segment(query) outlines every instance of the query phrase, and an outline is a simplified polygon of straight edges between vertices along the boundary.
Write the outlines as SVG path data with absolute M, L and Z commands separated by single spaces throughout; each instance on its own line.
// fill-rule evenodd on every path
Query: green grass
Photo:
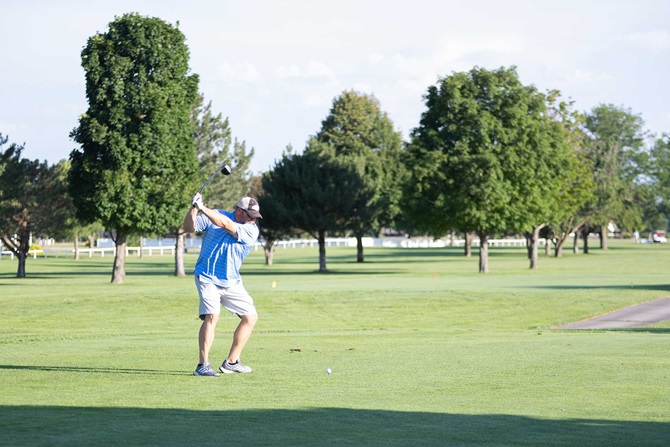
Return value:
M 242 358 L 255 369 L 253 374 L 204 378 L 191 376 L 197 360 L 197 296 L 191 275 L 175 279 L 170 255 L 128 259 L 125 285 L 110 285 L 112 258 L 28 259 L 26 279 L 15 279 L 16 261 L 0 260 L 0 445 L 225 445 L 236 442 L 251 446 L 476 445 L 573 446 L 577 445 L 670 446 L 670 321 L 639 329 L 598 331 L 558 330 L 555 326 L 670 295 L 670 247 L 617 241 L 606 251 L 594 249 L 590 255 L 565 254 L 562 260 L 540 256 L 540 270 L 530 271 L 522 248 L 491 248 L 490 275 L 476 274 L 478 258 L 463 258 L 460 249 L 366 249 L 366 263 L 356 264 L 354 248 L 328 248 L 328 274 L 317 274 L 317 248 L 278 250 L 272 267 L 265 266 L 261 251 L 252 253 L 242 269 L 246 286 L 256 302 L 261 318 Z M 235 318 L 223 315 L 211 355 L 217 366 L 227 352 Z M 191 272 L 196 255 L 187 255 L 187 270 Z

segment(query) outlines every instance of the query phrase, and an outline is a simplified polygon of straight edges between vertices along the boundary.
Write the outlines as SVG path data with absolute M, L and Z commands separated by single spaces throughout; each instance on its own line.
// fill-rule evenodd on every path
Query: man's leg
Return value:
M 220 315 L 210 314 L 204 315 L 204 318 L 199 333 L 199 363 L 202 364 L 208 362 L 208 355 L 214 340 L 215 334 L 215 329 Z
M 242 351 L 246 344 L 258 319 L 258 315 L 246 315 L 240 316 L 241 320 L 234 333 L 233 340 L 227 360 L 229 363 L 233 363 L 237 362 L 241 355 Z

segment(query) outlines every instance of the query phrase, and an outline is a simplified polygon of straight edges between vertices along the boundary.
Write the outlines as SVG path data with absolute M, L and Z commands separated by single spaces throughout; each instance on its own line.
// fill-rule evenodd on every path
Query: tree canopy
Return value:
M 80 219 L 86 222 L 98 220 L 109 230 L 114 232 L 117 246 L 112 282 L 121 284 L 125 275 L 125 242 L 129 235 L 166 232 L 179 225 L 193 192 L 188 188 L 197 172 L 197 163 L 189 114 L 197 98 L 198 76 L 190 73 L 188 65 L 189 55 L 184 36 L 178 29 L 157 18 L 142 17 L 137 14 L 127 14 L 110 22 L 108 31 L 90 38 L 82 52 L 82 65 L 85 72 L 88 109 L 80 118 L 79 125 L 72 133 L 72 138 L 82 147 L 71 152 L 70 190 Z
M 670 134 L 663 134 L 661 137 L 656 139 L 651 150 L 648 166 L 648 171 L 650 178 L 651 200 L 647 207 L 647 220 L 648 230 L 668 229 L 670 218 Z
M 451 228 L 474 232 L 480 236 L 480 272 L 488 271 L 488 237 L 500 233 L 526 231 L 548 220 L 557 187 L 556 179 L 566 164 L 568 149 L 558 127 L 547 116 L 546 97 L 533 87 L 522 85 L 513 66 L 492 71 L 479 68 L 445 77 L 436 85 L 430 86 L 425 97 L 426 109 L 408 147 L 408 165 L 412 165 L 411 178 L 406 193 L 406 212 L 420 220 L 416 227 L 436 235 L 446 234 Z
M 285 153 L 281 160 L 277 161 L 272 170 L 264 174 L 262 185 L 263 192 L 261 204 L 264 214 L 274 214 L 268 221 L 260 224 L 270 226 L 274 223 L 279 231 L 289 226 L 312 235 L 319 243 L 319 271 L 327 272 L 325 240 L 327 234 L 341 232 L 345 223 L 350 215 L 363 206 L 362 196 L 350 197 L 343 192 L 366 189 L 356 164 L 351 162 L 351 158 L 342 159 L 336 156 L 331 146 L 325 145 L 319 149 L 309 148 L 302 154 Z M 323 144 L 312 138 L 309 144 Z M 350 156 L 356 158 L 360 156 Z
M 21 156 L 24 146 L 13 143 L 5 151 L 1 148 L 8 142 L 8 138 L 0 134 L 0 238 L 4 246 L 15 254 L 18 260 L 17 277 L 22 278 L 26 276 L 25 262 L 30 248 L 30 236 L 44 236 L 57 234 L 67 227 L 71 215 L 72 207 L 67 191 L 67 183 L 64 175 L 62 163 L 51 166 L 45 161 L 25 159 Z
M 323 120 L 321 130 L 316 134 L 316 139 L 320 144 L 311 144 L 309 150 L 321 150 L 326 145 L 333 149 L 336 157 L 343 163 L 347 160 L 353 164 L 361 176 L 360 181 L 366 187 L 340 192 L 352 200 L 361 202 L 361 206 L 346 218 L 345 228 L 353 232 L 358 241 L 358 261 L 363 262 L 363 251 L 361 239 L 365 234 L 373 235 L 381 230 L 382 226 L 390 224 L 398 213 L 400 197 L 400 186 L 403 171 L 400 156 L 402 145 L 402 139 L 399 132 L 394 129 L 393 124 L 386 113 L 382 112 L 378 101 L 374 96 L 362 94 L 352 91 L 346 91 L 334 100 L 329 115 Z
M 602 104 L 595 107 L 587 114 L 584 126 L 587 140 L 585 146 L 587 156 L 590 160 L 595 182 L 594 195 L 589 207 L 588 223 L 601 234 L 601 248 L 606 248 L 607 225 L 614 220 L 622 228 L 632 229 L 641 225 L 641 209 L 645 193 L 644 189 L 639 186 L 638 181 L 644 170 L 646 154 L 643 149 L 646 133 L 643 129 L 644 121 L 628 109 L 608 104 Z

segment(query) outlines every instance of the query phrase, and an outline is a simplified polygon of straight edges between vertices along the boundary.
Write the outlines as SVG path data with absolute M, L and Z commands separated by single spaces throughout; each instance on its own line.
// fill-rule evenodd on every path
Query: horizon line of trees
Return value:
M 125 276 L 125 245 L 130 237 L 170 234 L 176 236 L 175 275 L 183 276 L 183 231 L 179 228 L 193 193 L 207 176 L 225 163 L 233 166 L 233 176 L 219 177 L 208 186 L 205 196 L 210 207 L 231 207 L 241 195 L 257 196 L 265 218 L 259 222 L 267 263 L 271 265 L 276 240 L 308 234 L 319 240 L 319 272 L 327 271 L 325 235 L 357 237 L 356 261 L 364 262 L 362 237 L 378 235 L 384 227 L 411 234 L 440 237 L 457 232 L 466 235 L 465 256 L 470 255 L 472 234 L 479 236 L 479 272 L 489 272 L 487 240 L 498 235 L 521 234 L 526 236 L 530 268 L 538 268 L 538 238 L 551 240 L 558 258 L 571 233 L 579 235 L 588 254 L 588 233 L 599 233 L 601 248 L 607 249 L 607 226 L 612 221 L 625 232 L 668 228 L 670 195 L 670 135 L 650 136 L 641 117 L 623 106 L 601 104 L 582 114 L 556 90 L 542 92 L 521 82 L 514 67 L 491 70 L 475 67 L 467 72 L 456 72 L 427 87 L 424 112 L 406 143 L 375 97 L 348 89 L 333 100 L 332 108 L 301 153 L 288 146 L 270 170 L 254 178 L 247 169 L 255 151 L 232 139 L 228 120 L 214 113 L 198 89 L 198 75 L 190 73 L 184 35 L 177 28 L 159 19 L 127 14 L 110 23 L 108 31 L 92 36 L 81 53 L 89 107 L 70 136 L 81 147 L 72 151 L 69 158 L 53 165 L 21 158 L 22 146 L 15 143 L 3 149 L 10 139 L 0 133 L 0 240 L 18 259 L 17 277 L 24 277 L 30 234 L 76 240 L 103 229 L 113 236 L 117 247 L 111 282 L 122 283 Z

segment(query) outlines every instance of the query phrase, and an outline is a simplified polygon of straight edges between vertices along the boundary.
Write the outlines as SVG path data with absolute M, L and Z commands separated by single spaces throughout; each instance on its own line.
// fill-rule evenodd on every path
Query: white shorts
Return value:
M 222 287 L 215 284 L 206 278 L 198 275 L 195 278 L 196 287 L 200 296 L 199 314 L 200 318 L 204 320 L 204 315 L 212 314 L 219 315 L 222 305 L 230 312 L 239 316 L 248 315 L 258 315 L 252 298 L 246 291 L 242 283 L 229 287 Z

